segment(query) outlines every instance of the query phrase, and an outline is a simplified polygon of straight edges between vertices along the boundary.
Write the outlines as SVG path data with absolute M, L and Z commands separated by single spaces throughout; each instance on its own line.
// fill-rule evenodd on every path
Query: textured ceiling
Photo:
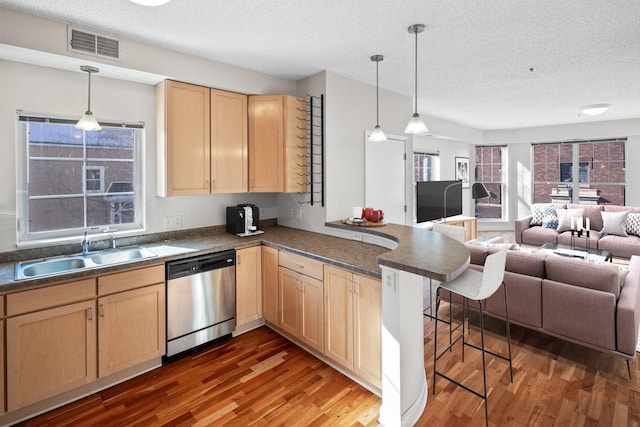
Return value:
M 173 0 L 161 7 L 143 7 L 126 0 L 0 0 L 0 5 L 96 30 L 291 79 L 299 79 L 325 70 L 375 85 L 375 65 L 369 59 L 374 53 L 386 56 L 380 64 L 380 87 L 411 96 L 414 82 L 414 36 L 407 33 L 407 27 L 416 23 L 426 23 L 427 30 L 418 36 L 419 56 L 418 100 L 420 113 L 483 129 L 501 129 L 640 117 L 640 0 L 628 0 L 286 0 Z M 598 117 L 579 116 L 578 106 L 597 103 L 611 103 L 610 111 Z

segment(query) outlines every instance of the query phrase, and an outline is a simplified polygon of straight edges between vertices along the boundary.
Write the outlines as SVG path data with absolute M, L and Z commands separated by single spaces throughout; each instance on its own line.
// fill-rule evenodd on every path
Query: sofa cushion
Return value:
M 603 205 L 604 207 L 604 211 L 607 212 L 617 212 L 626 211 L 634 213 L 640 213 L 640 207 L 633 207 L 618 205 Z
M 507 252 L 505 271 L 534 277 L 543 278 L 545 277 L 545 261 L 547 254 L 543 252 L 532 252 L 511 250 Z M 489 255 L 499 251 L 499 248 L 489 248 Z
M 557 232 L 563 232 L 572 229 L 571 224 L 574 223 L 573 229 L 578 229 L 579 223 L 583 216 L 584 210 L 580 208 L 574 209 L 556 209 L 556 213 L 558 218 Z
M 611 350 L 616 350 L 616 325 L 615 321 L 616 309 L 616 298 L 613 294 L 585 288 L 578 288 L 574 286 L 548 280 L 542 280 L 542 325 L 544 329 L 575 342 L 582 342 L 600 348 Z M 548 259 L 554 257 L 549 255 Z
M 640 213 L 635 213 L 631 212 L 627 215 L 626 224 L 626 232 L 631 235 L 640 236 Z
M 526 244 L 537 245 L 542 245 L 548 242 L 553 243 L 557 243 L 558 232 L 554 229 L 548 228 L 544 228 L 540 226 L 535 226 L 522 231 L 522 242 Z
M 602 234 L 623 236 L 627 236 L 626 229 L 626 220 L 628 215 L 628 211 L 608 212 L 603 211 L 601 213 L 603 221 L 603 227 L 601 231 Z
M 589 246 L 594 249 L 597 248 L 599 240 L 601 236 L 599 231 L 591 230 L 589 233 Z M 557 242 L 558 244 L 571 245 L 571 231 L 566 231 L 558 235 Z M 579 247 L 585 248 L 587 245 L 587 238 L 585 233 L 580 237 L 574 236 L 574 246 Z
M 572 204 L 568 204 L 566 209 L 574 209 L 578 208 L 583 209 L 583 214 L 586 223 L 586 218 L 589 218 L 590 222 L 590 226 L 591 230 L 595 230 L 599 231 L 602 230 L 602 218 L 601 213 L 605 207 L 602 205 L 590 205 Z
M 612 293 L 617 300 L 620 292 L 620 287 L 619 270 L 617 266 L 612 264 L 600 264 L 577 259 L 573 259 L 555 255 L 549 255 L 545 260 L 545 265 L 546 277 L 550 280 L 586 288 Z
M 507 293 L 509 309 L 509 317 L 511 321 L 514 321 L 537 328 L 542 328 L 542 291 L 541 287 L 542 279 L 536 277 L 524 276 L 506 271 L 504 277 L 504 282 L 507 289 Z M 497 317 L 504 318 L 505 313 L 504 308 L 504 291 L 502 286 L 491 297 L 486 300 L 486 311 L 491 314 Z
M 606 235 L 601 237 L 598 243 L 598 249 L 605 250 L 609 250 L 614 256 L 619 257 L 629 258 L 633 255 L 640 255 L 640 237 L 631 235 L 626 237 L 611 235 Z

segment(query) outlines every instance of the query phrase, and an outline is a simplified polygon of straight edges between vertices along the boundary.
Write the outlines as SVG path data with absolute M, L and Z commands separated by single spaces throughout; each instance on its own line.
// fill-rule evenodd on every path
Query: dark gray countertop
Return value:
M 351 230 L 372 234 L 388 238 L 398 243 L 397 248 L 391 251 L 387 251 L 377 256 L 377 262 L 381 265 L 427 277 L 440 281 L 447 281 L 457 276 L 468 267 L 470 260 L 470 254 L 465 245 L 444 235 L 420 228 L 395 224 L 387 224 L 381 227 L 364 227 L 346 224 L 342 221 L 334 221 L 326 224 L 326 226 Z
M 359 273 L 376 277 L 381 277 L 381 271 L 376 261 L 376 257 L 390 250 L 379 246 L 307 231 L 275 225 L 262 228 L 265 234 L 245 237 L 239 237 L 226 232 L 223 227 L 214 227 L 194 230 L 190 233 L 180 233 L 174 237 L 170 235 L 164 236 L 170 238 L 154 241 L 139 241 L 134 244 L 141 244 L 153 252 L 155 248 L 159 248 L 157 257 L 134 261 L 129 263 L 76 271 L 60 275 L 14 281 L 15 262 L 0 264 L 0 294 L 45 286 L 157 264 L 177 259 L 206 254 L 229 249 L 238 249 L 262 244 L 300 254 Z M 171 255 L 162 255 L 166 246 L 181 248 L 189 251 Z M 53 256 L 48 252 L 46 256 Z
M 15 262 L 0 263 L 0 295 L 29 288 L 34 288 L 163 263 L 168 261 L 230 249 L 238 249 L 262 244 L 303 255 L 359 273 L 381 278 L 380 264 L 438 280 L 445 280 L 454 277 L 466 268 L 469 262 L 469 251 L 464 245 L 442 235 L 414 227 L 392 224 L 388 224 L 383 227 L 366 229 L 336 221 L 325 224 L 330 227 L 352 229 L 386 238 L 398 243 L 398 248 L 391 250 L 380 246 L 308 231 L 275 225 L 263 227 L 264 234 L 245 237 L 238 237 L 225 231 L 224 226 L 212 227 L 175 233 L 161 233 L 153 237 L 145 236 L 128 244 L 141 244 L 152 251 L 157 248 L 158 257 L 105 267 L 76 271 L 67 274 L 14 281 Z M 175 254 L 166 251 L 168 246 L 189 251 Z M 52 256 L 51 250 L 42 249 L 44 256 Z

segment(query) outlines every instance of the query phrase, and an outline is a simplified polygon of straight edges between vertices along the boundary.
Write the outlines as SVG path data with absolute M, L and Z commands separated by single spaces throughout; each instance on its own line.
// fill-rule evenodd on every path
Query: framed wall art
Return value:
M 462 180 L 462 188 L 469 188 L 470 184 L 469 183 L 469 157 L 461 157 L 455 156 L 455 180 Z

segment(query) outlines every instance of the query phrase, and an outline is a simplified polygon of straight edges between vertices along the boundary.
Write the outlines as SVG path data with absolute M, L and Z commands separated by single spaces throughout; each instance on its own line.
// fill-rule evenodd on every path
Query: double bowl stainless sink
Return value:
M 20 280 L 69 273 L 75 271 L 100 267 L 104 267 L 157 256 L 156 254 L 141 246 L 133 246 L 107 250 L 84 254 L 54 257 L 50 258 L 31 261 L 20 262 L 16 264 L 15 273 L 15 280 Z

